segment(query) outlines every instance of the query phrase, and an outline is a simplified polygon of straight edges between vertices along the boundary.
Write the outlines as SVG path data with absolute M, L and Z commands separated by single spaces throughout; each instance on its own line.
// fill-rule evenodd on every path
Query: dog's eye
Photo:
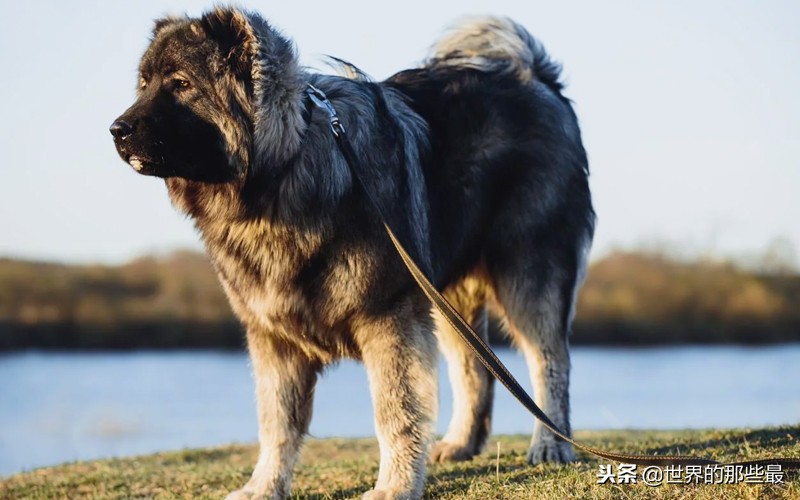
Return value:
M 190 87 L 191 85 L 189 81 L 181 79 L 176 79 L 174 80 L 173 81 L 173 86 L 175 90 L 184 90 Z

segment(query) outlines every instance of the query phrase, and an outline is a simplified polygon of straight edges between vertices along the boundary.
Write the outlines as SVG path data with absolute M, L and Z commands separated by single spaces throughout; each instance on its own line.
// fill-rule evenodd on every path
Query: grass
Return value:
M 783 484 L 684 485 L 672 484 L 652 488 L 643 484 L 597 484 L 598 460 L 580 453 L 578 461 L 568 465 L 526 466 L 524 457 L 529 439 L 525 436 L 497 436 L 492 438 L 486 452 L 469 462 L 430 465 L 424 497 L 437 499 L 626 498 L 666 499 L 671 498 L 723 499 L 800 498 L 800 473 L 787 473 Z M 17 474 L 0 481 L 0 498 L 93 498 L 155 498 L 159 499 L 220 498 L 246 482 L 257 454 L 256 446 L 234 446 L 160 453 L 154 455 L 74 463 Z M 593 446 L 632 453 L 701 455 L 724 461 L 776 457 L 800 457 L 800 426 L 753 430 L 659 431 L 627 431 L 577 432 L 575 437 Z M 304 448 L 301 460 L 295 471 L 292 497 L 319 499 L 357 497 L 372 485 L 377 475 L 378 447 L 374 439 L 310 439 Z M 500 460 L 496 460 L 497 441 L 500 445 Z

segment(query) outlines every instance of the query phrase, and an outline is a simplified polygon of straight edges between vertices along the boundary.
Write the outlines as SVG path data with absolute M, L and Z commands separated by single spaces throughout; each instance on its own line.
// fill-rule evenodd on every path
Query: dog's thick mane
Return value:
M 251 168 L 268 168 L 270 163 L 282 163 L 288 161 L 298 152 L 306 124 L 303 118 L 303 108 L 301 97 L 307 77 L 300 69 L 294 45 L 290 40 L 284 37 L 260 15 L 248 12 L 244 14 L 247 20 L 247 29 L 252 32 L 254 39 L 254 57 L 252 61 L 254 116 L 254 156 Z
M 361 176 L 380 200 L 387 200 L 385 210 L 402 234 L 419 246 L 411 249 L 427 268 L 428 204 L 421 164 L 428 142 L 427 124 L 408 107 L 401 92 L 358 75 L 331 76 L 312 73 L 300 67 L 293 44 L 258 14 L 235 9 L 217 8 L 198 20 L 205 33 L 219 45 L 221 55 L 237 78 L 225 84 L 226 92 L 249 93 L 249 104 L 230 110 L 243 115 L 235 130 L 225 130 L 225 138 L 247 142 L 249 150 L 241 177 L 227 184 L 208 184 L 174 177 L 166 179 L 171 198 L 177 207 L 192 217 L 207 243 L 213 239 L 232 247 L 231 237 L 240 233 L 250 239 L 256 234 L 268 245 L 270 226 L 293 226 L 299 231 L 323 231 L 339 213 L 343 203 L 348 211 L 364 212 L 362 194 L 353 194 L 351 173 L 332 136 L 325 113 L 312 110 L 304 92 L 308 82 L 323 89 L 348 127 L 350 138 L 367 171 Z M 230 224 L 243 222 L 253 226 L 252 230 L 235 233 L 226 229 Z M 368 218 L 360 224 L 375 223 Z
M 250 113 L 252 120 L 252 154 L 248 168 L 249 174 L 256 174 L 287 162 L 297 154 L 306 124 L 303 115 L 301 96 L 307 77 L 300 68 L 293 43 L 257 13 L 236 9 L 219 7 L 202 16 L 204 27 L 217 41 L 223 51 L 228 51 L 228 58 L 238 57 L 239 69 L 249 73 L 249 85 L 252 95 Z

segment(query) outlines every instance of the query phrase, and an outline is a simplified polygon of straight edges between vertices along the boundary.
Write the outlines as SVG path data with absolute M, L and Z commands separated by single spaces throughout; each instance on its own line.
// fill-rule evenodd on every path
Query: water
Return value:
M 52 353 L 0 354 L 0 476 L 72 460 L 150 453 L 155 451 L 257 441 L 255 405 L 247 355 L 241 353 L 209 352 Z M 800 344 L 754 348 L 732 347 L 688 347 L 643 349 L 573 348 L 572 397 L 573 427 L 577 429 L 753 427 L 800 422 Z M 317 387 L 311 434 L 316 437 L 373 435 L 372 413 L 365 372 L 357 363 L 345 362 L 327 372 Z M 498 384 L 493 432 L 500 433 L 529 433 L 533 420 Z M 440 368 L 440 414 L 436 430 L 443 434 L 451 412 L 450 390 L 443 364 Z M 499 356 L 529 389 L 526 369 L 521 356 L 510 350 L 499 350 Z

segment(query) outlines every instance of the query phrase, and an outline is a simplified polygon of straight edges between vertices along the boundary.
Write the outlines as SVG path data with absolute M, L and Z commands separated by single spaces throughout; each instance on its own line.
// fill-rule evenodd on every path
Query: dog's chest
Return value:
M 347 286 L 361 267 L 350 255 L 338 253 L 332 258 L 321 258 L 321 241 L 307 236 L 289 239 L 282 235 L 245 232 L 233 228 L 220 233 L 227 237 L 206 240 L 208 251 L 223 287 L 235 313 L 250 331 L 260 331 L 292 343 L 318 358 L 335 358 L 352 355 L 346 319 L 363 306 L 364 296 L 357 292 L 361 287 Z M 234 238 L 241 233 L 245 238 Z
M 308 305 L 293 280 L 297 268 L 302 265 L 298 249 L 279 238 L 269 238 L 273 235 L 256 232 L 238 235 L 231 229 L 224 233 L 228 238 L 221 238 L 207 242 L 208 250 L 220 280 L 228 295 L 237 314 L 241 317 L 260 322 L 275 321 L 284 317 L 299 314 Z

